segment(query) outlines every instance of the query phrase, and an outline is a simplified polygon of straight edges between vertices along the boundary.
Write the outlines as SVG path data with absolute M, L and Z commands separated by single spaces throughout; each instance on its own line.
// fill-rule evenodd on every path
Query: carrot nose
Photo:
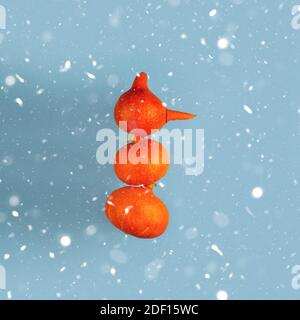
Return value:
M 143 72 L 142 72 L 138 74 L 135 79 L 132 85 L 132 88 L 147 88 L 148 86 L 148 77 L 147 73 Z
M 195 117 L 196 117 L 196 115 L 188 113 L 178 111 L 167 109 L 167 121 L 176 120 L 186 120 L 191 119 Z

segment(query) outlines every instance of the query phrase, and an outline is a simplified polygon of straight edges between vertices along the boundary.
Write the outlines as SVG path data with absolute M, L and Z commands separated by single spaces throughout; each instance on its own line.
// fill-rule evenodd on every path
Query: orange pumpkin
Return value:
M 168 170 L 170 161 L 168 153 L 161 143 L 150 139 L 142 139 L 126 145 L 117 151 L 115 160 L 114 169 L 118 178 L 125 183 L 131 185 L 142 185 L 140 184 L 148 185 L 153 183 L 164 177 Z
M 130 90 L 121 95 L 115 106 L 114 116 L 116 122 L 119 127 L 128 132 L 133 132 L 139 136 L 147 136 L 163 127 L 169 120 L 184 120 L 194 118 L 196 115 L 167 109 L 160 99 L 151 92 L 148 87 L 148 76 L 145 72 L 141 72 L 135 79 Z
M 158 237 L 163 234 L 167 227 L 169 218 L 168 210 L 164 203 L 159 198 L 154 195 L 152 188 L 148 186 L 144 187 L 132 187 L 128 186 L 116 190 L 111 193 L 107 200 L 105 207 L 106 216 L 115 227 L 128 234 L 141 238 L 153 238 Z

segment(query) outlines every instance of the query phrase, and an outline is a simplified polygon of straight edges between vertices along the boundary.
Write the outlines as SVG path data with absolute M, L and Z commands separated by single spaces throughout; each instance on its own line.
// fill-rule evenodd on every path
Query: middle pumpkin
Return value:
M 154 183 L 162 178 L 167 173 L 170 162 L 168 152 L 160 142 L 150 139 L 140 139 L 126 145 L 117 151 L 115 159 L 114 169 L 117 176 L 124 183 L 131 185 L 148 185 Z

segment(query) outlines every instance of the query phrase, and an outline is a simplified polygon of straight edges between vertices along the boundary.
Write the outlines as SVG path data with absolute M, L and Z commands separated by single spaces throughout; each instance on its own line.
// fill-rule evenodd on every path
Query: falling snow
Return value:
M 223 50 L 228 48 L 229 44 L 229 43 L 228 39 L 224 38 L 220 38 L 217 43 L 218 47 L 218 48 Z
M 65 61 L 64 65 L 60 67 L 60 72 L 64 73 L 70 70 L 72 66 L 72 64 L 70 60 L 66 60 L 68 61 Z
M 253 112 L 251 108 L 247 105 L 244 105 L 244 109 L 248 114 L 252 114 Z
M 221 256 L 224 256 L 223 252 L 222 252 L 218 246 L 214 244 L 212 244 L 211 247 L 211 249 Z
M 15 101 L 18 106 L 21 107 L 23 106 L 23 100 L 20 98 L 16 98 Z
M 252 190 L 251 194 L 253 198 L 258 199 L 262 197 L 264 192 L 262 188 L 260 187 L 256 187 Z
M 60 238 L 60 242 L 61 246 L 66 247 L 70 246 L 71 244 L 71 238 L 67 235 L 65 235 Z
M 223 290 L 221 290 L 217 292 L 217 296 L 216 294 L 218 300 L 227 300 L 228 298 L 228 293 L 225 291 Z
M 96 76 L 93 74 L 89 72 L 85 72 L 86 75 L 89 79 L 94 80 L 96 79 Z

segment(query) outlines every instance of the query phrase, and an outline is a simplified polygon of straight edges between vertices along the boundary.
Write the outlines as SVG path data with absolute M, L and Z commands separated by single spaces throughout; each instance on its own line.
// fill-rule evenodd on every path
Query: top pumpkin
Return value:
M 142 72 L 137 75 L 130 90 L 121 95 L 116 104 L 114 114 L 115 120 L 118 126 L 125 131 L 133 133 L 137 136 L 145 136 L 149 135 L 163 127 L 169 120 L 184 120 L 194 118 L 196 115 L 167 109 L 158 97 L 153 94 L 148 87 L 148 75 L 144 72 Z

